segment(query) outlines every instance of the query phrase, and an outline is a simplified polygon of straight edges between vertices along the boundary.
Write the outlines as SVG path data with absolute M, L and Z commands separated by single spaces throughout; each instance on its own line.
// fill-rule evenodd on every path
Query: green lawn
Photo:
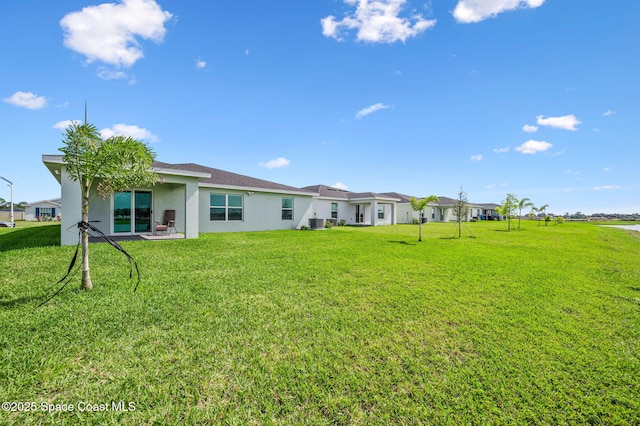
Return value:
M 107 244 L 91 244 L 93 292 L 78 291 L 79 277 L 48 304 L 34 312 L 34 308 L 57 288 L 54 283 L 64 275 L 75 247 L 58 247 L 60 225 L 0 230 L 0 400 L 35 402 L 38 412 L 0 412 L 0 424 L 194 424 L 522 424 L 640 424 L 640 234 L 578 222 L 544 226 L 525 221 L 520 231 L 507 232 L 504 221 L 464 224 L 462 239 L 455 239 L 455 224 L 430 224 L 423 226 L 423 242 L 417 243 L 418 226 L 404 225 L 370 228 L 335 227 L 324 231 L 284 231 L 203 235 L 197 240 L 147 241 L 122 243 L 139 264 L 143 279 L 136 295 L 125 257 Z M 42 412 L 43 404 L 73 404 L 74 412 Z M 78 411 L 88 404 L 104 404 L 108 411 Z M 111 404 L 121 401 L 134 411 L 115 411 Z

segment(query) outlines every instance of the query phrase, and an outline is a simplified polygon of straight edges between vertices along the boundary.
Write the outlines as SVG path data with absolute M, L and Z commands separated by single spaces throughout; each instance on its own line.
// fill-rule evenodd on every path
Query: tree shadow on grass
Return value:
M 394 243 L 404 245 L 409 245 L 414 246 L 418 244 L 415 242 L 410 242 L 399 240 L 389 240 L 390 243 Z
M 28 296 L 18 297 L 11 299 L 4 295 L 0 295 L 0 308 L 6 309 L 10 309 L 18 307 L 22 305 L 31 304 L 34 308 L 41 302 L 46 299 L 46 295 L 42 296 Z
M 0 235 L 0 252 L 28 248 L 33 248 L 51 246 L 60 246 L 60 224 L 55 225 L 18 229 L 11 232 L 4 233 Z

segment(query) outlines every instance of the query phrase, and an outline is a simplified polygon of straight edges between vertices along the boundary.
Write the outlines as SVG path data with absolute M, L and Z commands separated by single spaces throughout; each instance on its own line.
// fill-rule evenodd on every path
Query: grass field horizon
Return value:
M 0 412 L 1 424 L 75 424 L 79 421 L 97 424 L 471 424 L 532 423 L 555 424 L 635 424 L 640 420 L 640 233 L 571 222 L 555 226 L 523 220 L 521 229 L 507 232 L 506 222 L 465 223 L 459 240 L 455 224 L 430 223 L 423 226 L 423 242 L 417 242 L 418 226 L 402 225 L 365 228 L 337 227 L 330 230 L 207 234 L 192 240 L 122 242 L 141 267 L 142 283 L 134 295 L 126 258 L 107 244 L 91 244 L 93 291 L 79 291 L 79 276 L 52 301 L 35 311 L 35 307 L 57 289 L 54 283 L 64 275 L 76 247 L 59 247 L 59 225 L 0 230 L 0 354 L 0 396 L 3 402 L 37 402 L 36 412 Z M 72 404 L 75 411 L 44 412 L 39 404 Z M 117 410 L 111 403 L 133 403 L 132 411 Z

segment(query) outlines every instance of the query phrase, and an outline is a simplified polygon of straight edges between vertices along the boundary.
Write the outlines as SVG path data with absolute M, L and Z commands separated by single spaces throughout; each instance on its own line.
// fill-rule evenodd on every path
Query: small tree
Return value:
M 501 215 L 507 218 L 508 224 L 508 231 L 512 230 L 511 229 L 511 220 L 515 215 L 516 210 L 518 206 L 519 201 L 515 195 L 511 193 L 506 193 L 506 199 L 502 201 L 502 205 L 496 208 L 496 211 Z
M 519 214 L 518 215 L 518 229 L 520 229 L 522 212 L 522 209 L 528 207 L 534 207 L 534 205 L 530 200 L 529 198 L 522 198 L 518 203 Z
M 462 218 L 465 217 L 468 212 L 468 202 L 467 193 L 463 189 L 462 185 L 459 190 L 458 196 L 452 210 L 454 214 L 457 218 L 458 228 L 458 238 L 462 237 L 461 236 L 461 226 Z
M 538 219 L 538 226 L 540 226 L 541 218 L 547 217 L 546 216 L 546 210 L 549 206 L 548 204 L 544 204 L 544 205 L 538 208 L 537 207 Z
M 81 191 L 82 200 L 80 229 L 82 246 L 82 280 L 81 289 L 87 290 L 93 288 L 90 276 L 88 234 L 89 211 L 91 190 L 95 183 L 100 196 L 106 197 L 116 192 L 138 187 L 147 187 L 154 184 L 159 180 L 157 174 L 151 171 L 154 158 L 153 152 L 143 143 L 130 137 L 116 136 L 103 140 L 95 126 L 86 123 L 81 125 L 73 124 L 67 128 L 62 141 L 64 145 L 60 150 L 63 154 L 63 159 L 70 179 L 79 183 Z
M 419 212 L 420 219 L 419 222 L 419 240 L 417 241 L 422 241 L 422 220 L 423 213 L 426 207 L 429 202 L 435 202 L 439 201 L 438 197 L 434 195 L 431 195 L 427 197 L 419 200 L 413 196 L 410 201 L 412 209 L 415 211 Z

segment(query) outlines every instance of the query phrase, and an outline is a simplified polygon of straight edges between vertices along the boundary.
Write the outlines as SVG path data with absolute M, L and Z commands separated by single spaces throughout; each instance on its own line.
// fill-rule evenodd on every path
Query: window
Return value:
M 283 197 L 282 200 L 282 220 L 293 220 L 293 198 L 287 197 Z
M 50 218 L 54 216 L 55 208 L 41 207 L 40 208 L 36 208 L 36 216 L 41 217 L 48 217 Z
M 432 219 L 435 219 L 435 208 L 432 208 Z
M 243 221 L 243 195 L 219 194 L 210 194 L 210 221 Z
M 333 203 L 332 201 L 331 206 L 331 218 L 333 219 L 337 219 L 338 217 L 338 203 Z
M 378 219 L 384 219 L 384 206 L 378 206 Z

